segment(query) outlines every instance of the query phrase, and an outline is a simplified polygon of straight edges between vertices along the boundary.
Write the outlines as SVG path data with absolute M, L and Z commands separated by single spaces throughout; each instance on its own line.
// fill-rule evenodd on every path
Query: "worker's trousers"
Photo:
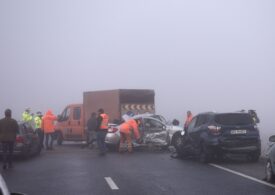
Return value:
M 3 158 L 3 163 L 5 166 L 8 162 L 9 165 L 12 165 L 13 159 L 14 143 L 13 141 L 4 141 L 2 142 Z
M 132 152 L 133 148 L 132 150 L 132 141 L 131 134 L 128 134 L 120 132 L 120 141 L 119 152 L 122 152 L 123 150 L 124 145 L 125 143 L 127 144 L 127 148 L 129 152 Z
M 98 131 L 97 132 L 97 141 L 98 147 L 100 151 L 100 154 L 105 154 L 107 152 L 107 148 L 105 142 L 105 138 L 107 134 L 107 129 L 106 131 L 104 130 L 100 130 Z

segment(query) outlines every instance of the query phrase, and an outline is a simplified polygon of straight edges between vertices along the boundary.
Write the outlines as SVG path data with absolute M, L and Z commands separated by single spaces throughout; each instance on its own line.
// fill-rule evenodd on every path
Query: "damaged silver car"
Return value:
M 140 120 L 139 129 L 141 137 L 141 143 L 137 143 L 133 138 L 133 146 L 136 147 L 149 146 L 153 146 L 157 147 L 164 148 L 168 147 L 170 145 L 171 139 L 174 133 L 182 130 L 182 127 L 176 126 L 174 126 L 166 124 L 164 120 L 159 120 L 159 118 L 154 115 L 142 114 L 144 115 L 137 115 L 132 118 Z M 119 126 L 110 126 L 105 141 L 109 146 L 118 146 L 120 141 L 120 139 Z

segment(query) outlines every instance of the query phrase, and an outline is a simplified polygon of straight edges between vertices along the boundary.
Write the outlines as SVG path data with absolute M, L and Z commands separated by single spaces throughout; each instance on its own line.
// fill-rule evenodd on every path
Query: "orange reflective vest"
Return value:
M 102 117 L 102 121 L 100 127 L 100 129 L 108 129 L 109 117 L 107 114 L 104 113 L 100 115 Z
M 184 126 L 186 128 L 187 128 L 192 120 L 193 117 L 192 114 L 189 116 L 187 116 Z
M 44 131 L 46 133 L 53 133 L 55 130 L 54 121 L 58 119 L 57 118 L 49 109 L 49 112 L 48 110 L 44 116 L 43 115 L 41 127 Z
M 140 137 L 140 135 L 137 122 L 133 119 L 132 119 L 128 120 L 129 121 L 122 123 L 124 124 L 121 124 L 119 128 L 121 133 L 130 134 L 133 129 L 134 134 L 136 139 L 139 139 Z

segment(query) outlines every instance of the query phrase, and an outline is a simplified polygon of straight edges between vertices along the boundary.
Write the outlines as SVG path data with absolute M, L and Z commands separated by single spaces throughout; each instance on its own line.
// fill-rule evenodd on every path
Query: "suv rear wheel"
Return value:
M 205 144 L 205 143 L 202 142 L 200 146 L 199 159 L 200 162 L 203 163 L 207 163 L 211 161 L 212 160 L 211 157 L 212 157 L 211 153 L 207 148 Z
M 275 179 L 275 174 L 274 176 L 271 164 L 271 162 L 269 159 L 266 163 L 265 168 L 266 180 L 269 182 L 273 182 Z

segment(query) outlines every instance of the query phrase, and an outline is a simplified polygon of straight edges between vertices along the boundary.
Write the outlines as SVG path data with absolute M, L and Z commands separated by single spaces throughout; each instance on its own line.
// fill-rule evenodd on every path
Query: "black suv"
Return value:
M 256 124 L 251 115 L 251 114 L 242 112 L 230 113 L 217 113 L 210 112 L 199 114 L 194 117 L 185 132 L 179 132 L 174 135 L 172 141 L 176 149 L 177 154 L 182 157 L 196 154 L 199 158 L 201 162 L 210 162 L 214 157 L 219 159 L 223 158 L 225 153 L 234 153 L 245 154 L 250 161 L 257 161 L 261 153 L 261 144 L 259 132 Z

